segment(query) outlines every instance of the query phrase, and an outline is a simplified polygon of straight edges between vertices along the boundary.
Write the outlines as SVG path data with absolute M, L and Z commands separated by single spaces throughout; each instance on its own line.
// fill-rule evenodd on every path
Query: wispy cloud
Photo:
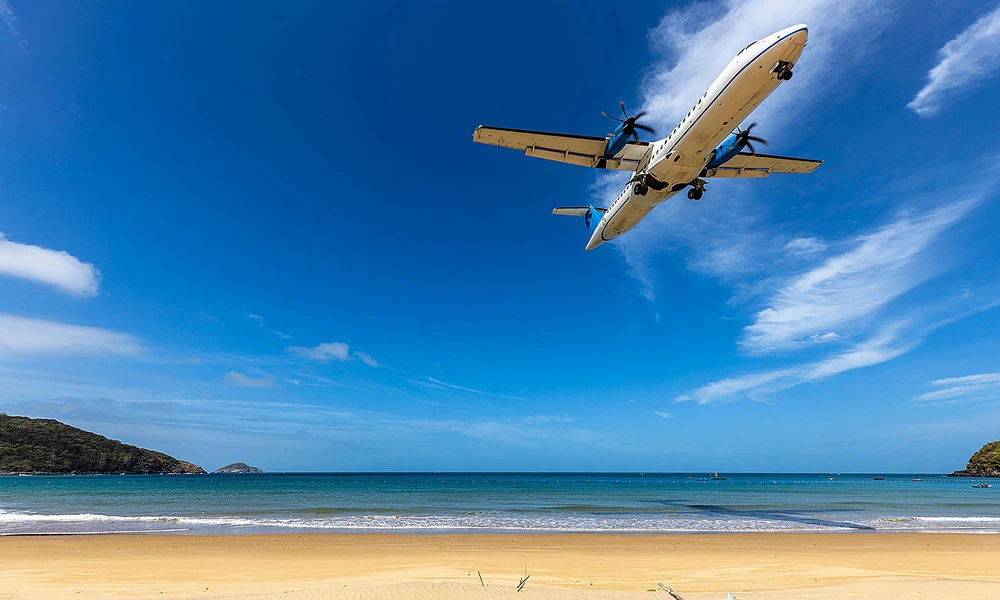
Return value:
M 1000 68 L 1000 5 L 991 12 L 985 15 L 944 45 L 938 52 L 938 63 L 928 72 L 928 82 L 906 106 L 922 116 L 929 116 L 937 113 L 948 98 L 981 82 L 982 79 Z
M 16 26 L 16 22 L 17 18 L 8 0 L 0 0 L 0 20 L 2 20 L 8 31 L 15 39 L 22 51 L 27 51 L 27 46 Z
M 655 411 L 655 414 L 660 417 L 664 419 L 673 419 L 674 415 L 671 413 L 663 411 Z
M 424 377 L 421 379 L 406 379 L 410 382 L 427 388 L 445 391 L 450 390 L 467 392 L 473 394 L 504 399 L 523 400 L 521 397 L 507 395 L 489 392 L 478 389 L 448 383 L 432 377 Z
M 0 232 L 0 274 L 24 279 L 38 283 L 50 285 L 70 294 L 83 297 L 92 297 L 97 295 L 102 275 L 93 264 L 84 262 L 64 251 L 54 250 L 35 245 L 24 244 L 11 241 Z
M 785 250 L 794 255 L 799 257 L 808 256 L 823 252 L 827 249 L 827 244 L 815 237 L 800 237 L 791 240 L 784 245 Z
M 256 322 L 261 328 L 282 339 L 291 339 L 293 336 L 283 332 L 274 329 L 268 326 L 265 319 L 260 315 L 252 313 L 247 313 L 245 317 Z
M 929 333 L 956 320 L 997 305 L 995 288 L 978 294 L 956 289 L 955 294 L 920 297 L 916 288 L 945 273 L 951 265 L 930 248 L 945 231 L 970 214 L 987 197 L 993 181 L 987 181 L 958 193 L 958 200 L 939 202 L 937 207 L 916 211 L 911 209 L 873 231 L 836 244 L 839 252 L 820 261 L 803 273 L 787 277 L 765 300 L 765 307 L 754 315 L 752 323 L 745 328 L 739 346 L 746 352 L 757 355 L 808 350 L 808 359 L 757 372 L 720 379 L 678 396 L 676 401 L 695 401 L 701 404 L 745 398 L 761 401 L 773 394 L 802 384 L 816 382 L 852 370 L 876 365 L 897 358 L 917 347 Z M 910 205 L 927 205 L 928 198 L 912 197 L 907 200 Z
M 979 396 L 987 394 L 995 398 L 1000 390 L 1000 373 L 992 372 L 959 377 L 944 378 L 932 381 L 930 385 L 938 389 L 918 395 L 914 400 L 918 402 L 925 402 L 947 400 L 952 400 Z
M 285 350 L 291 354 L 312 360 L 324 362 L 335 361 L 345 361 L 350 360 L 350 354 L 348 344 L 340 342 L 330 342 L 326 343 L 321 343 L 314 347 L 291 346 Z
M 53 355 L 63 354 L 92 356 L 99 355 L 114 355 L 133 356 L 139 354 L 142 349 L 140 342 L 132 335 L 104 329 L 22 317 L 0 312 L 0 356 Z
M 378 367 L 382 366 L 377 360 L 367 353 L 358 351 L 351 352 L 349 344 L 341 342 L 328 342 L 312 347 L 293 346 L 286 348 L 286 351 L 296 356 L 319 362 L 348 361 L 355 359 L 370 367 Z
M 363 363 L 371 367 L 377 367 L 382 366 L 375 359 L 368 354 L 364 352 L 355 352 L 353 355 Z
M 236 371 L 228 371 L 223 377 L 223 381 L 230 384 L 243 387 L 262 388 L 271 388 L 275 387 L 275 382 L 273 378 L 265 377 L 252 377 Z
M 770 299 L 767 307 L 756 314 L 753 323 L 746 327 L 741 345 L 746 350 L 754 353 L 794 349 L 801 346 L 827 342 L 849 336 L 892 301 L 939 273 L 939 268 L 928 261 L 918 260 L 921 254 L 942 231 L 966 215 L 976 206 L 978 198 L 971 198 L 920 214 L 905 215 L 872 233 L 861 236 L 850 244 L 851 249 L 826 261 L 778 289 Z

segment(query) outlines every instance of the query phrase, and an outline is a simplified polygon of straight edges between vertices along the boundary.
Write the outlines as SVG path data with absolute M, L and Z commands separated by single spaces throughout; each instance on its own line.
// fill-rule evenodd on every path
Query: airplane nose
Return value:
M 800 45 L 805 45 L 808 37 L 808 29 L 806 24 L 797 24 L 779 31 L 776 35 L 780 39 L 788 37 L 788 41 Z

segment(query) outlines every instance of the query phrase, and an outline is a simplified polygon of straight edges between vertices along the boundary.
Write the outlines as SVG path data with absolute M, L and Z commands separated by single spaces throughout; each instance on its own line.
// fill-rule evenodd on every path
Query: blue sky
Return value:
M 1000 432 L 1000 233 L 997 95 L 1000 91 L 1000 6 L 961 0 L 928 11 L 920 2 L 792 1 L 610 4 L 566 2 L 452 3 L 68 3 L 0 1 L 0 411 L 56 419 L 215 468 L 238 459 L 271 470 L 494 470 L 947 471 Z M 548 215 L 553 206 L 608 201 L 623 179 L 470 142 L 478 123 L 601 135 L 618 100 L 650 110 L 649 122 L 668 132 L 735 53 L 752 40 L 801 21 L 810 25 L 810 40 L 794 76 L 751 117 L 775 154 L 822 158 L 825 164 L 812 175 L 711 183 L 702 202 L 673 198 L 629 234 L 588 254 L 583 223 Z

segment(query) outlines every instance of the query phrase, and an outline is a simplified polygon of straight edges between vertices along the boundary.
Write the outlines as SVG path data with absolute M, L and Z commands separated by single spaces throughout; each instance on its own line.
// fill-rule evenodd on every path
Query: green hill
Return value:
M 1000 477 L 1000 439 L 986 444 L 979 450 L 970 457 L 966 469 L 954 472 L 952 476 L 987 477 Z
M 201 467 L 177 459 L 162 453 L 132 446 L 49 419 L 34 419 L 26 417 L 10 416 L 0 413 L 0 473 L 67 474 L 127 473 L 132 474 L 189 473 L 205 473 Z

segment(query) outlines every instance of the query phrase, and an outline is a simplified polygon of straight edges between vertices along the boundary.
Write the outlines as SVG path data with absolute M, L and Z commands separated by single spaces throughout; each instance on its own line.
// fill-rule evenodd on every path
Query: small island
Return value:
M 158 452 L 130 445 L 70 426 L 55 420 L 12 416 L 0 413 L 0 474 L 206 474 L 201 467 Z
M 969 458 L 966 469 L 957 471 L 949 475 L 955 477 L 1000 477 L 1000 439 L 986 444 Z
M 237 462 L 217 469 L 214 473 L 225 473 L 248 474 L 257 474 L 264 473 L 264 471 L 256 467 L 254 467 L 242 462 Z

